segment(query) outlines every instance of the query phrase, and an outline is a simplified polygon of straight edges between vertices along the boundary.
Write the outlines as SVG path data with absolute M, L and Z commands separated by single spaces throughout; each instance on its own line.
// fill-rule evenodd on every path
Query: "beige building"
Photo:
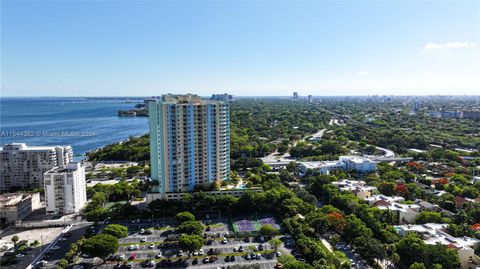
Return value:
M 67 214 L 78 213 L 84 206 L 86 202 L 86 191 L 85 168 L 80 162 L 70 162 L 67 166 L 55 168 L 46 172 L 44 175 L 44 184 L 45 194 L 46 210 L 47 214 Z
M 332 182 L 332 184 L 336 186 L 342 191 L 348 191 L 353 193 L 359 198 L 363 200 L 373 196 L 373 194 L 377 189 L 378 188 L 372 186 L 368 186 L 365 181 L 353 180 L 344 180 L 340 181 Z
M 480 246 L 480 240 L 469 237 L 453 237 L 445 231 L 449 224 L 426 223 L 428 224 L 416 225 L 408 225 L 394 226 L 400 236 L 404 236 L 409 233 L 414 232 L 420 235 L 426 244 L 434 245 L 437 244 L 445 245 L 457 251 L 463 269 L 475 269 L 480 267 L 480 258 L 475 254 L 475 250 Z
M 43 188 L 43 174 L 47 171 L 57 166 L 62 166 L 68 164 L 73 158 L 73 152 L 71 146 L 28 146 L 24 143 L 13 143 L 4 145 L 0 150 L 0 193 L 16 189 L 23 190 L 21 189 Z
M 9 223 L 24 219 L 35 210 L 41 207 L 40 197 L 39 193 L 11 193 L 7 194 L 0 195 L 0 218 L 2 222 Z

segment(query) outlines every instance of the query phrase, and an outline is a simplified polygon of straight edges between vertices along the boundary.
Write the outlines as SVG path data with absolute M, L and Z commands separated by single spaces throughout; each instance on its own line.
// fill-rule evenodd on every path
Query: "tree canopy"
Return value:
M 118 224 L 109 224 L 104 228 L 103 233 L 112 235 L 116 237 L 117 238 L 124 238 L 128 236 L 128 228 L 125 226 Z
M 191 213 L 187 211 L 185 211 L 176 214 L 175 218 L 178 223 L 182 223 L 188 221 L 193 221 L 195 220 L 195 216 Z
M 199 235 L 203 232 L 203 228 L 204 228 L 201 222 L 197 221 L 185 221 L 180 224 L 177 229 L 178 232 L 181 233 L 192 235 Z
M 116 237 L 109 234 L 99 234 L 86 239 L 81 248 L 83 252 L 91 255 L 97 257 L 104 259 L 110 255 L 116 253 L 119 247 L 118 240 Z
M 189 255 L 194 252 L 199 250 L 203 245 L 204 241 L 202 237 L 198 235 L 189 235 L 185 234 L 181 236 L 180 237 L 178 241 L 180 249 L 187 252 Z

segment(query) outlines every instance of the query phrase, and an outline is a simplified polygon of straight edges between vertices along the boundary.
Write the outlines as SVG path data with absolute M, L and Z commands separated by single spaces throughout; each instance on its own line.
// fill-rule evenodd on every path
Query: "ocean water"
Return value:
M 31 145 L 71 145 L 77 159 L 86 152 L 108 144 L 126 139 L 130 136 L 138 136 L 148 132 L 148 117 L 117 117 L 117 111 L 123 109 L 132 109 L 135 103 L 126 103 L 127 99 L 87 98 L 55 98 L 47 97 L 39 98 L 31 97 L 25 98 L 15 97 L 2 97 L 0 101 L 0 145 L 15 142 Z M 141 98 L 131 98 L 127 101 L 133 101 L 144 102 Z

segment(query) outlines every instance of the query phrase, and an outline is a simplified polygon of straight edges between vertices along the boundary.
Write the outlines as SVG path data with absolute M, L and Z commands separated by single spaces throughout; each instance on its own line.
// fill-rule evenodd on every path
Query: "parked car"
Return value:
M 44 260 L 42 260 L 38 262 L 32 267 L 35 268 L 40 268 L 45 267 L 48 262 Z
M 155 263 L 154 262 L 150 260 L 147 260 L 142 263 L 142 267 L 154 267 L 155 265 Z
M 212 263 L 216 261 L 218 259 L 214 256 L 210 256 L 209 259 L 209 263 Z
M 14 256 L 17 258 L 24 258 L 25 256 L 25 254 L 21 253 L 19 253 Z
M 129 260 L 135 260 L 137 256 L 137 254 L 136 253 L 132 253 L 129 258 Z

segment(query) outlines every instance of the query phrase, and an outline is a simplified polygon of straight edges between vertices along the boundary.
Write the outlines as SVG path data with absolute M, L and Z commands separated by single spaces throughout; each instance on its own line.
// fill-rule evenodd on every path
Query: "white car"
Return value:
M 47 261 L 43 260 L 42 260 L 38 262 L 34 265 L 34 268 L 43 267 L 48 263 Z
M 148 238 L 144 237 L 139 241 L 141 242 L 145 242 L 148 240 L 146 239 Z
M 125 259 L 125 255 L 123 254 L 122 254 L 118 256 L 118 258 L 121 262 L 122 261 Z
M 281 252 L 277 251 L 276 254 L 277 257 L 280 257 L 281 256 Z
M 135 250 L 135 245 L 130 245 L 128 248 L 129 251 L 134 250 Z
M 228 242 L 226 238 L 224 237 L 221 243 L 223 244 L 227 244 Z
M 157 258 L 162 258 L 162 253 L 159 253 L 155 255 L 155 259 L 156 258 L 159 259 Z
M 200 249 L 199 251 L 199 255 L 203 255 L 204 253 L 203 249 Z
M 149 249 L 153 249 L 155 246 L 154 242 L 153 244 L 152 242 L 149 246 Z

